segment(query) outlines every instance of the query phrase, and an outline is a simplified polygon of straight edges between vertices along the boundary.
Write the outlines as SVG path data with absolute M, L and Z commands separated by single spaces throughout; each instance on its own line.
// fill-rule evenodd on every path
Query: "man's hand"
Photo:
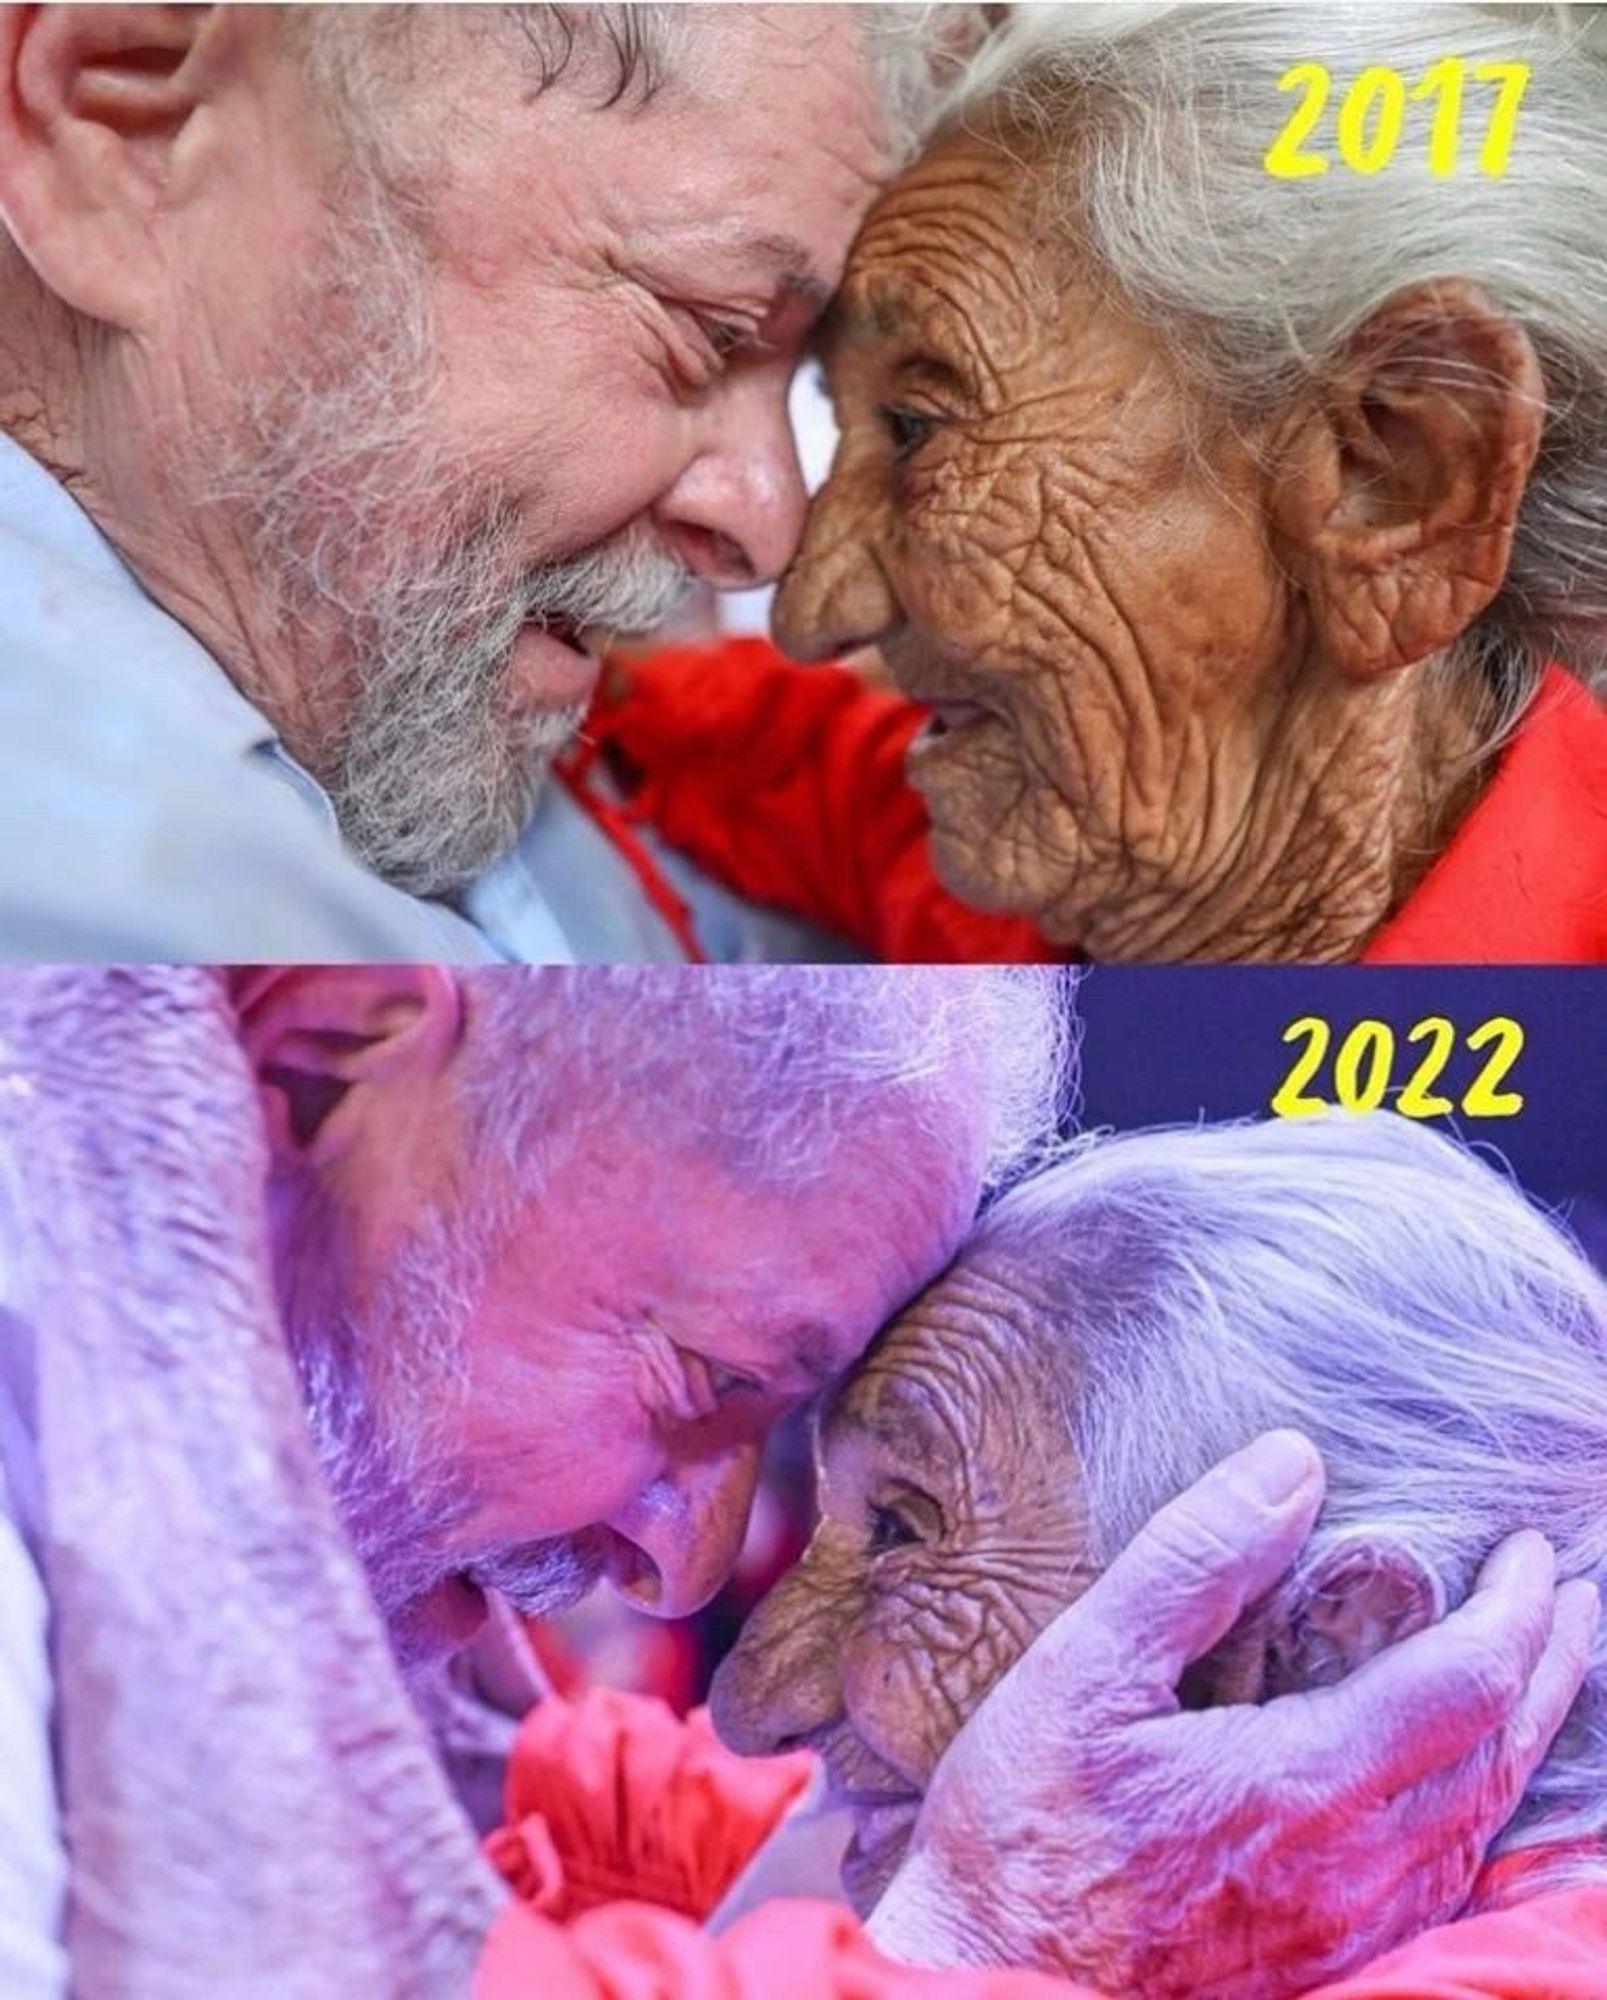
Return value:
M 1091 1589 L 1041 1634 L 960 1731 L 935 1773 L 909 1855 L 870 1921 L 871 1936 L 889 1954 L 928 1965 L 1001 1964 L 1054 1968 L 1135 2000 L 1278 2000 L 1347 1972 L 1462 1908 L 1491 1839 L 1513 1811 L 1579 1689 L 1601 1609 L 1591 1583 L 1555 1584 L 1551 1548 L 1538 1534 L 1517 1534 L 1491 1556 L 1469 1601 L 1441 1622 L 1380 1654 L 1340 1685 L 1252 1706 L 1180 1712 L 1177 1682 L 1289 1568 L 1322 1500 L 1323 1472 L 1313 1445 L 1293 1432 L 1273 1432 L 1236 1454 L 1161 1511 Z

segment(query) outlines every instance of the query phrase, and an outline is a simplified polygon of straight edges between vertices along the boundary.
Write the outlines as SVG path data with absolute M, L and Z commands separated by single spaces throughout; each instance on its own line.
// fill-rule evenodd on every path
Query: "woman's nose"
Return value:
M 836 1719 L 841 1707 L 837 1654 L 837 1625 L 810 1588 L 806 1568 L 783 1578 L 750 1616 L 736 1642 L 715 1673 L 708 1698 L 715 1727 L 728 1746 L 742 1755 L 770 1755 L 791 1749 Z
M 741 1549 L 757 1481 L 760 1448 L 754 1443 L 739 1443 L 674 1465 L 607 1524 L 628 1547 L 613 1583 L 621 1596 L 641 1611 L 665 1619 L 689 1616 L 703 1607 L 727 1579 Z
M 827 659 L 881 641 L 900 621 L 900 607 L 877 554 L 877 504 L 860 494 L 853 467 L 843 467 L 840 452 L 838 465 L 810 506 L 801 544 L 777 591 L 772 613 L 772 633 L 778 645 L 793 658 L 804 661 Z

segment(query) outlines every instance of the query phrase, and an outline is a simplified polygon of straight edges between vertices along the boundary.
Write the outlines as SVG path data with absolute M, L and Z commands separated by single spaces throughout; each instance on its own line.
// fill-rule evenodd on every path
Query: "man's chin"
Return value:
M 338 773 L 330 786 L 336 815 L 345 836 L 362 861 L 393 886 L 418 897 L 457 897 L 513 850 L 532 819 L 547 788 L 554 762 L 576 741 L 585 711 L 563 708 L 522 718 L 511 744 L 504 744 L 498 767 L 482 766 L 482 778 L 467 789 L 450 777 L 434 783 L 428 762 L 415 759 L 412 786 L 400 786 L 389 773 L 373 795 L 349 772 Z M 405 820 L 393 810 L 397 800 L 405 802 Z

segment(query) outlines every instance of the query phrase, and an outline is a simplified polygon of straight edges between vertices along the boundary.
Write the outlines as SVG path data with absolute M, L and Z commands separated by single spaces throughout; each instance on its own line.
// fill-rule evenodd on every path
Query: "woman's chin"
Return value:
M 991 869 L 985 843 L 978 839 L 974 816 L 950 819 L 933 807 L 929 798 L 928 850 L 934 872 L 945 889 L 975 910 L 999 914 L 1031 914 L 1017 887 Z
M 911 1803 L 900 1824 L 883 1829 L 875 1824 L 880 1812 L 859 1820 L 840 1864 L 840 1879 L 845 1894 L 857 1917 L 866 1918 L 892 1880 L 907 1854 L 919 1801 Z

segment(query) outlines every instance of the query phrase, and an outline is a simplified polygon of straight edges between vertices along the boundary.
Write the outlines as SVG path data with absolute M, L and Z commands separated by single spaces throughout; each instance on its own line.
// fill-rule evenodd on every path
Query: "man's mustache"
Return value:
M 633 527 L 575 556 L 540 566 L 528 573 L 522 585 L 527 619 L 580 631 L 594 629 L 612 636 L 645 635 L 665 623 L 683 604 L 697 581 L 688 566 L 643 530 Z
M 480 1588 L 496 1592 L 523 1615 L 541 1616 L 573 1604 L 590 1593 L 605 1573 L 609 1538 L 607 1530 L 588 1529 L 572 1536 L 543 1540 L 497 1550 L 470 1563 L 465 1573 Z

